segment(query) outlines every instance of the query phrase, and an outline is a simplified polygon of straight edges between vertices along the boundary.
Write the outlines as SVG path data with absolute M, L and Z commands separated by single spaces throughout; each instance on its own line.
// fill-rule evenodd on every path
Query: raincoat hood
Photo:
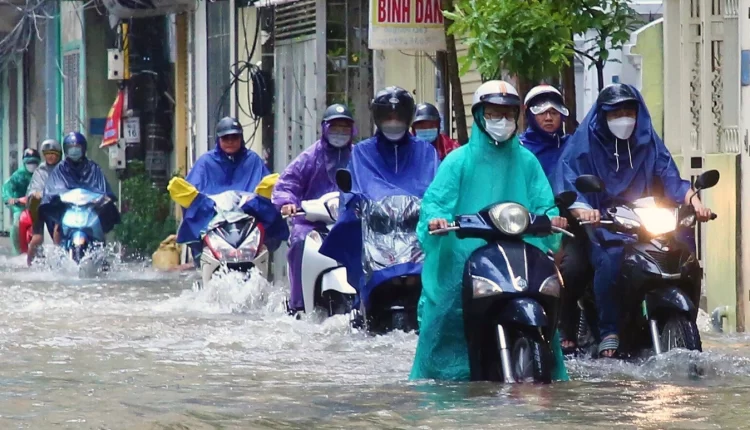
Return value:
M 524 133 L 520 136 L 520 140 L 524 147 L 532 152 L 536 156 L 551 183 L 554 179 L 554 170 L 565 147 L 570 136 L 563 133 L 562 124 L 555 133 L 549 133 L 542 129 L 537 123 L 534 115 L 527 108 L 526 113 L 526 122 L 528 125 Z
M 595 104 L 584 119 L 574 134 L 569 139 L 555 174 L 554 188 L 557 193 L 568 190 L 577 191 L 574 184 L 578 175 L 593 174 L 602 179 L 606 187 L 606 194 L 610 197 L 618 197 L 631 200 L 656 192 L 654 187 L 658 178 L 665 194 L 677 203 L 681 202 L 690 185 L 687 181 L 682 181 L 670 153 L 652 127 L 651 117 L 640 93 L 634 90 L 638 100 L 638 110 L 635 128 L 630 138 L 626 140 L 617 139 L 611 133 L 607 124 L 605 112 L 601 104 Z M 578 201 L 597 209 L 601 209 L 606 205 L 605 201 L 597 197 L 594 201 L 588 201 L 586 196 L 580 193 Z

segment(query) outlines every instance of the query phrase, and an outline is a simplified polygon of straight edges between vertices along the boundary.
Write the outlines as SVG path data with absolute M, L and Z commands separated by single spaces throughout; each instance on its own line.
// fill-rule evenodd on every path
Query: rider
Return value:
M 695 195 L 689 202 L 691 188 L 690 183 L 682 179 L 669 151 L 653 129 L 650 115 L 641 94 L 632 86 L 623 84 L 613 84 L 604 88 L 600 93 L 595 104 L 570 140 L 557 168 L 555 185 L 556 191 L 568 190 L 578 192 L 574 183 L 578 176 L 586 174 L 596 175 L 604 182 L 606 190 L 602 193 L 590 194 L 578 193 L 578 200 L 570 208 L 572 215 L 580 220 L 598 224 L 603 210 L 616 198 L 632 201 L 641 197 L 663 192 L 663 196 L 677 204 L 694 204 L 698 221 L 707 221 L 712 214 Z M 602 228 L 595 228 L 589 245 L 590 261 L 594 269 L 594 292 L 599 320 L 599 356 L 610 357 L 616 354 L 619 344 L 618 328 L 619 312 L 618 300 L 615 289 L 620 269 L 620 261 L 624 244 L 628 240 L 625 236 L 612 233 Z
M 562 95 L 555 87 L 548 85 L 539 85 L 529 91 L 524 100 L 527 129 L 520 137 L 521 144 L 535 154 L 551 184 L 554 180 L 554 171 L 570 136 L 563 133 L 563 122 L 569 114 Z M 576 238 L 563 237 L 562 244 L 563 253 L 560 262 L 560 268 L 566 287 L 561 297 L 560 326 L 563 352 L 567 354 L 575 352 L 575 331 L 578 318 L 576 302 L 578 295 L 574 291 L 587 285 L 593 274 L 587 259 L 587 244 L 583 234 L 576 234 Z
M 552 182 L 554 169 L 566 145 L 569 136 L 563 132 L 563 121 L 569 114 L 561 93 L 551 85 L 539 85 L 530 90 L 524 100 L 527 129 L 520 137 L 521 144 L 535 154 L 547 176 Z
M 32 232 L 33 236 L 30 242 L 27 257 L 27 262 L 30 265 L 34 258 L 37 249 L 44 241 L 43 229 L 45 225 L 45 221 L 38 214 L 38 204 L 40 203 L 45 184 L 51 171 L 55 168 L 62 158 L 62 148 L 56 140 L 52 139 L 48 139 L 42 142 L 40 149 L 45 161 L 33 174 L 31 181 L 27 189 L 26 194 L 29 201 L 29 208 L 33 221 Z M 53 224 L 47 224 L 47 228 L 55 243 L 59 243 L 59 237 L 56 237 L 57 230 Z
M 202 155 L 195 163 L 186 178 L 187 182 L 193 186 L 198 192 L 208 195 L 217 194 L 228 190 L 254 192 L 255 188 L 269 172 L 262 159 L 254 152 L 246 148 L 243 137 L 243 128 L 236 118 L 226 117 L 217 122 L 215 148 Z M 213 215 L 213 206 L 205 207 L 198 205 L 189 205 L 183 213 L 183 219 L 178 231 L 177 243 L 189 243 L 196 268 L 199 264 L 202 247 L 200 240 L 200 233 Z M 169 192 L 174 194 L 175 187 L 169 186 Z
M 375 135 L 354 145 L 348 167 L 352 177 L 352 194 L 342 195 L 341 212 L 336 224 L 320 248 L 321 253 L 339 262 L 347 268 L 348 281 L 354 288 L 359 288 L 362 272 L 361 254 L 362 250 L 362 239 L 361 224 L 354 214 L 354 194 L 366 199 L 376 200 L 395 195 L 408 195 L 421 197 L 435 176 L 439 162 L 438 154 L 433 146 L 407 133 L 415 113 L 415 102 L 410 93 L 403 88 L 392 86 L 378 91 L 371 103 L 371 115 L 377 129 Z
M 430 236 L 429 231 L 445 228 L 457 215 L 476 212 L 491 204 L 503 201 L 514 201 L 527 207 L 531 213 L 541 213 L 554 206 L 554 196 L 541 166 L 532 153 L 521 148 L 516 132 L 521 103 L 516 89 L 507 82 L 494 80 L 484 83 L 474 93 L 472 107 L 474 122 L 469 142 L 446 159 L 424 196 L 417 232 L 425 254 L 425 261 L 422 273 L 423 288 L 420 303 L 421 324 L 416 354 L 410 379 L 430 378 L 448 380 L 469 380 L 471 376 L 467 344 L 471 342 L 464 329 L 462 294 L 462 280 L 465 263 L 471 253 L 487 242 L 474 239 L 459 239 L 453 234 L 446 236 Z M 545 251 L 558 249 L 560 242 L 559 234 L 543 237 L 525 237 L 524 241 Z M 555 379 L 567 379 L 558 340 L 553 339 L 551 343 L 556 353 Z M 553 216 L 552 225 L 564 228 L 567 224 L 564 218 Z
M 38 152 L 33 149 L 26 149 L 23 154 L 22 160 L 22 164 L 5 182 L 2 187 L 3 202 L 10 207 L 13 217 L 13 223 L 10 234 L 13 248 L 13 255 L 20 255 L 20 245 L 19 224 L 21 215 L 25 209 L 26 202 L 21 199 L 25 196 L 26 190 L 31 180 L 33 173 L 39 165 L 41 160 Z
M 356 128 L 350 111 L 344 104 L 333 104 L 325 110 L 321 124 L 321 138 L 291 162 L 281 174 L 274 188 L 272 200 L 284 216 L 294 214 L 303 200 L 316 199 L 329 192 L 336 191 L 335 174 L 337 169 L 346 167 L 350 158 L 353 138 L 356 134 Z M 312 223 L 301 217 L 295 217 L 287 256 L 291 288 L 290 311 L 304 310 L 302 291 L 301 269 L 303 244 L 308 233 L 316 227 L 316 223 Z
M 111 188 L 99 165 L 86 157 L 87 149 L 87 140 L 80 132 L 70 132 L 63 140 L 63 151 L 66 158 L 52 170 L 46 181 L 39 211 L 39 216 L 47 222 L 60 225 L 65 209 L 64 205 L 60 204 L 60 195 L 70 190 L 78 188 L 97 193 L 105 194 L 110 200 L 98 209 L 99 222 L 105 234 L 112 230 L 116 224 L 120 224 L 120 214 L 116 205 L 117 198 Z
M 457 141 L 453 140 L 449 136 L 440 133 L 440 115 L 436 107 L 429 103 L 422 103 L 417 105 L 416 109 L 416 113 L 412 127 L 414 135 L 418 138 L 432 144 L 437 150 L 440 160 L 443 160 L 447 154 L 460 146 Z

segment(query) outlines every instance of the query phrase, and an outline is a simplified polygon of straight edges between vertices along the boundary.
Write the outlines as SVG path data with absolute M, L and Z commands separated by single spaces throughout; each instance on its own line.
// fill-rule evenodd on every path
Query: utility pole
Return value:
M 59 113 L 59 101 L 60 96 L 59 92 L 58 57 L 59 52 L 58 48 L 59 44 L 59 1 L 47 1 L 47 14 L 53 18 L 48 19 L 45 26 L 45 88 L 46 110 L 45 127 L 46 125 L 46 137 L 52 139 L 61 140 L 60 132 Z

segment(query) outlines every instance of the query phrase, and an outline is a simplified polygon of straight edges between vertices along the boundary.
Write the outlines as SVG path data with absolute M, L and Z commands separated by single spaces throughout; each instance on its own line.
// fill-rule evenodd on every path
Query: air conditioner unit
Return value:
M 137 18 L 160 16 L 185 12 L 195 10 L 196 6 L 196 0 L 101 0 L 109 13 L 120 19 Z

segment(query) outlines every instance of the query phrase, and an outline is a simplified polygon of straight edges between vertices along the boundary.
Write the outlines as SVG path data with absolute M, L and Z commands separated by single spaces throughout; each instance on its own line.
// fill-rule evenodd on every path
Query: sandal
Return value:
M 612 334 L 603 338 L 598 347 L 598 356 L 601 358 L 615 358 L 617 351 L 619 347 L 619 339 L 618 335 Z M 605 355 L 605 352 L 609 352 L 607 351 L 611 351 L 611 355 Z

